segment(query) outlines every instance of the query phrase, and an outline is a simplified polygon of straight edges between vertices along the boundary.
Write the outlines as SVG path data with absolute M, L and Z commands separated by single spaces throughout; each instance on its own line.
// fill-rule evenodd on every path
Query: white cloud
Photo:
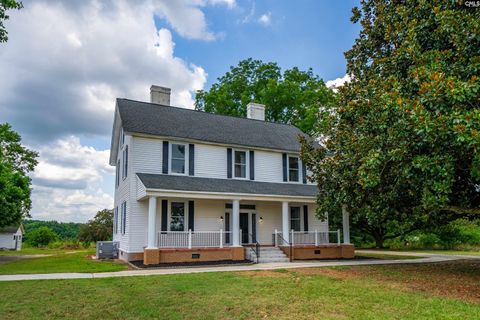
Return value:
M 175 45 L 170 29 L 155 29 L 154 14 L 165 20 L 179 35 L 189 39 L 214 40 L 223 34 L 209 29 L 203 10 L 206 6 L 216 5 L 231 8 L 237 6 L 234 0 L 141 1 L 111 0 L 100 1 L 94 0 L 76 1 L 43 0 L 33 1 L 25 0 L 23 10 L 9 12 L 12 18 L 5 23 L 9 34 L 9 41 L 0 48 L 0 107 L 1 121 L 9 121 L 30 147 L 40 151 L 39 165 L 33 174 L 32 217 L 68 221 L 85 221 L 90 218 L 99 210 L 113 206 L 112 192 L 114 187 L 113 168 L 108 166 L 108 151 L 81 144 L 79 137 L 91 139 L 108 139 L 111 132 L 115 97 L 121 97 L 149 101 L 149 85 L 156 84 L 172 87 L 172 104 L 193 109 L 193 95 L 195 91 L 204 87 L 208 75 L 203 68 L 175 55 Z
M 85 221 L 90 218 L 100 209 L 113 207 L 113 199 L 109 193 L 102 190 L 103 183 L 114 175 L 114 168 L 108 165 L 109 150 L 97 150 L 92 147 L 81 145 L 79 137 L 70 137 L 58 140 L 51 144 L 38 148 L 39 154 L 39 163 L 32 175 L 33 187 L 32 199 L 33 203 L 33 209 L 31 213 L 34 218 L 53 219 L 64 221 Z
M 24 1 L 25 8 L 19 11 L 12 11 L 7 27 L 9 31 L 9 42 L 2 46 L 0 53 L 0 111 L 3 119 L 14 124 L 17 130 L 33 139 L 54 139 L 65 135 L 94 134 L 106 135 L 110 133 L 115 97 L 125 97 L 141 100 L 148 100 L 148 89 L 152 83 L 172 87 L 172 104 L 193 109 L 193 96 L 196 90 L 203 88 L 207 75 L 203 68 L 175 56 L 175 45 L 169 29 L 156 30 L 153 15 L 160 7 L 174 2 L 160 2 L 156 8 L 149 0 L 140 5 L 136 2 L 114 1 L 107 7 L 104 2 L 90 1 L 81 3 L 35 2 Z M 190 17 L 187 13 L 183 18 L 186 24 L 190 24 Z M 180 29 L 181 20 L 174 24 Z M 208 4 L 199 1 L 198 6 Z M 189 6 L 196 5 L 194 0 Z
M 330 80 L 326 82 L 326 86 L 331 89 L 336 90 L 336 88 L 343 86 L 344 84 L 349 82 L 351 81 L 351 77 L 347 74 L 345 74 L 345 76 L 341 78 L 337 78 L 333 80 Z
M 232 8 L 236 6 L 235 0 L 197 0 L 175 1 L 166 0 L 164 1 L 156 2 L 154 6 L 156 14 L 161 17 L 166 19 L 172 27 L 176 31 L 183 37 L 191 39 L 197 39 L 210 41 L 222 36 L 222 33 L 216 34 L 208 30 L 207 23 L 203 12 L 200 8 L 210 5 L 225 5 L 229 8 Z
M 271 11 L 260 16 L 260 18 L 258 20 L 259 23 L 265 26 L 267 26 L 271 24 Z

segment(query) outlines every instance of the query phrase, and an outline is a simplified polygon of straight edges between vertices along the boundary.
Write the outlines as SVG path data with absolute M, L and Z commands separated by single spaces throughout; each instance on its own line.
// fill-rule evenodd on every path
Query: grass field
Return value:
M 95 253 L 93 249 L 85 250 L 47 250 L 39 252 L 38 249 L 25 252 L 23 254 L 46 254 L 49 256 L 32 258 L 0 263 L 0 274 L 17 274 L 40 273 L 76 272 L 88 273 L 93 272 L 101 272 L 118 271 L 127 269 L 126 264 L 109 261 L 100 261 L 92 260 L 89 256 Z
M 331 268 L 314 268 L 290 270 L 225 273 L 214 273 L 97 279 L 8 282 L 0 283 L 0 319 L 16 319 L 31 318 L 48 319 L 65 318 L 88 319 L 94 318 L 113 319 L 125 318 L 130 319 L 150 318 L 171 319 L 356 319 L 475 319 L 480 313 L 480 262 L 463 261 L 436 264 L 374 266 Z
M 408 252 L 417 253 L 429 253 L 436 254 L 455 255 L 476 256 L 480 256 L 480 251 L 470 250 L 464 250 L 466 251 L 460 250 L 440 250 L 442 249 L 435 250 L 413 249 L 379 249 L 370 248 L 364 250 L 373 250 L 378 251 L 379 254 L 388 254 L 388 251 L 392 251 L 405 252 L 406 255 L 408 255 Z M 360 251 L 361 249 L 356 248 Z
M 376 253 L 366 253 L 362 252 L 360 253 L 355 253 L 355 256 L 359 258 L 372 258 L 386 260 L 402 260 L 415 259 L 419 259 L 423 257 L 416 256 L 412 256 L 407 254 L 403 255 L 397 255 L 380 252 Z

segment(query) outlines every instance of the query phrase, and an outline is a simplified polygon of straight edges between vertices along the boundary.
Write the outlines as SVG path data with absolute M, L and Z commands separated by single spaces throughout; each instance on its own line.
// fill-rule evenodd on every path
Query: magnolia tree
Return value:
M 339 89 L 339 101 L 335 108 L 322 108 L 317 133 L 322 139 L 320 149 L 303 142 L 302 157 L 313 170 L 313 178 L 318 184 L 318 213 L 328 212 L 333 220 L 338 218 L 342 204 L 346 204 L 351 215 L 353 229 L 373 237 L 378 247 L 383 247 L 384 240 L 406 234 L 411 231 L 444 224 L 460 217 L 480 217 L 480 85 L 480 10 L 465 7 L 455 1 L 411 1 L 363 0 L 360 8 L 354 8 L 352 22 L 361 24 L 362 28 L 352 48 L 346 52 L 347 71 L 353 80 Z

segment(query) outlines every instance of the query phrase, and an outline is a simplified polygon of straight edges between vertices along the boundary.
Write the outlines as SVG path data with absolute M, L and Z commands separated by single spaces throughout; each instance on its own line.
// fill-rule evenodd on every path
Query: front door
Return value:
M 240 229 L 242 230 L 241 239 L 242 244 L 247 243 L 249 243 L 249 214 L 247 213 L 240 213 Z

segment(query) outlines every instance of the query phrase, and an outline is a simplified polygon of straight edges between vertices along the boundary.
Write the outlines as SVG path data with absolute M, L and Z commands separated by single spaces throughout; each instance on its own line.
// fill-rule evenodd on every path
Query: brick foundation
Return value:
M 202 248 L 186 249 L 182 248 L 160 249 L 145 249 L 144 251 L 143 260 L 145 265 L 154 264 L 167 263 L 190 262 L 219 261 L 231 260 L 238 261 L 245 260 L 245 249 L 242 247 L 231 247 L 227 248 Z
M 354 258 L 354 246 L 350 244 L 343 244 L 339 245 L 318 245 L 320 246 L 310 245 L 294 246 L 293 250 L 293 260 L 302 260 L 325 259 L 349 259 Z M 280 247 L 288 257 L 290 254 L 290 247 Z

